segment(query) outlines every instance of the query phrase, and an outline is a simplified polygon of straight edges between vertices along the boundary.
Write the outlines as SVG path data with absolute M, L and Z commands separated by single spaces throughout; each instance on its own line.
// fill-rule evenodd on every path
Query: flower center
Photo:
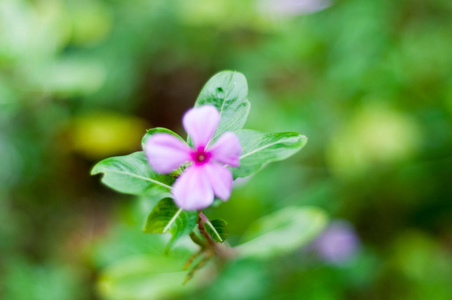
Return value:
M 205 151 L 206 150 L 202 148 L 200 148 L 195 151 L 195 152 L 192 153 L 192 158 L 196 165 L 202 165 L 208 162 L 211 156 L 211 154 L 210 153 Z

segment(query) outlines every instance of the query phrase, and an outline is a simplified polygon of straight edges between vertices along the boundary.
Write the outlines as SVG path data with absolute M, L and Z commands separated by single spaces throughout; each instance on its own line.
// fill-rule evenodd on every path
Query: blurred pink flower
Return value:
M 194 149 L 177 137 L 171 134 L 159 133 L 151 136 L 146 142 L 144 149 L 149 163 L 153 169 L 160 173 L 169 173 L 186 163 L 191 163 L 177 179 L 172 187 L 172 194 L 176 205 L 185 210 L 195 210 L 207 207 L 213 203 L 214 195 L 225 201 L 230 197 L 233 179 L 231 171 L 225 165 L 239 167 L 239 159 L 242 151 L 239 139 L 233 132 L 227 132 L 220 136 L 213 145 L 209 145 L 220 122 L 220 114 L 214 106 L 206 105 L 188 110 L 183 118 L 183 125 L 186 131 L 193 141 Z
M 353 227 L 349 222 L 338 220 L 331 223 L 314 242 L 314 246 L 321 258 L 333 264 L 339 265 L 350 261 L 358 252 L 360 245 L 360 241 L 358 236 Z
M 259 0 L 260 9 L 263 13 L 280 16 L 290 16 L 310 14 L 325 9 L 331 5 L 332 0 Z

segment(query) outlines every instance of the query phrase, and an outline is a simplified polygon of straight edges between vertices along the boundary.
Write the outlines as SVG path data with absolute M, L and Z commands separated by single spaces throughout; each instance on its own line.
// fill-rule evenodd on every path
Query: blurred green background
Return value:
M 0 0 L 0 298 L 5 300 L 146 299 L 452 299 L 452 48 L 451 27 L 452 2 L 448 0 L 336 0 L 215 0 Z M 153 279 L 153 274 L 162 270 L 177 271 L 182 267 L 177 261 L 195 248 L 181 243 L 169 257 L 163 256 L 164 238 L 142 233 L 142 227 L 154 201 L 115 193 L 100 184 L 99 178 L 89 176 L 90 168 L 102 158 L 138 151 L 146 128 L 167 127 L 183 134 L 180 122 L 183 112 L 192 106 L 201 87 L 214 73 L 226 69 L 237 70 L 247 76 L 252 107 L 246 127 L 262 131 L 296 131 L 309 136 L 308 146 L 289 160 L 271 165 L 252 178 L 237 185 L 229 202 L 207 212 L 208 216 L 224 218 L 229 222 L 232 246 L 253 220 L 289 205 L 314 205 L 326 210 L 333 224 L 339 224 L 339 242 L 330 239 L 334 251 L 341 248 L 341 230 L 356 242 L 333 260 L 314 244 L 295 253 L 263 262 L 250 260 L 232 263 L 216 278 L 202 285 L 194 282 L 165 289 L 173 277 Z

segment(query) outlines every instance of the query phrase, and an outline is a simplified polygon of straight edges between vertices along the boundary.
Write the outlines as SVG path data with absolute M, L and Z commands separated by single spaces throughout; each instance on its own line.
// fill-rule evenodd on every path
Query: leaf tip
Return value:
M 98 164 L 97 164 L 91 169 L 90 174 L 92 176 L 93 176 L 101 173 L 100 169 L 99 171 L 98 168 Z
M 308 141 L 308 137 L 304 135 L 300 134 L 298 136 L 300 140 L 300 145 L 302 146 L 306 145 L 306 144 Z

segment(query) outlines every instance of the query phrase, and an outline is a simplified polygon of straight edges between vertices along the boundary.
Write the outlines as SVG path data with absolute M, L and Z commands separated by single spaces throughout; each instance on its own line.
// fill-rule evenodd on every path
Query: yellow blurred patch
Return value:
M 333 172 L 340 177 L 350 177 L 359 176 L 363 173 L 378 165 L 386 165 L 410 158 L 416 152 L 420 137 L 420 130 L 415 122 L 407 115 L 388 107 L 377 104 L 371 104 L 365 106 L 357 111 L 344 127 L 337 132 L 327 147 L 326 158 Z
M 128 153 L 140 149 L 141 145 L 141 140 L 148 125 L 145 120 L 133 116 L 110 112 L 94 112 L 77 117 L 73 121 L 71 131 L 73 150 L 91 159 L 98 159 L 113 155 Z

